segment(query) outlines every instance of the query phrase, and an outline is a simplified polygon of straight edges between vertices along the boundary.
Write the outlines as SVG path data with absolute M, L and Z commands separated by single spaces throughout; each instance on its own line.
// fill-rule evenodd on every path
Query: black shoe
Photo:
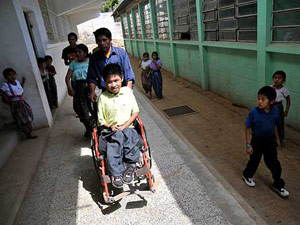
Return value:
M 123 179 L 124 183 L 128 183 L 127 184 L 131 183 L 133 179 L 133 175 L 135 170 L 135 166 L 133 165 L 129 165 L 125 170 L 123 174 Z
M 111 182 L 114 187 L 117 188 L 122 188 L 123 186 L 123 181 L 121 176 L 112 176 L 111 178 Z

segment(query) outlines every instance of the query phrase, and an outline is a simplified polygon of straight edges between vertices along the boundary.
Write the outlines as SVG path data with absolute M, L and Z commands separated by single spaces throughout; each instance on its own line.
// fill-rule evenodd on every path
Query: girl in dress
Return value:
M 150 65 L 152 61 L 150 60 L 149 59 L 149 54 L 150 53 L 147 52 L 143 53 L 143 57 L 139 62 L 139 67 L 143 68 L 142 69 L 142 73 L 141 75 L 142 85 L 143 87 L 146 92 L 147 95 L 149 91 L 149 97 L 151 100 L 152 96 L 152 79 Z
M 160 70 L 162 66 L 161 60 L 159 59 L 158 54 L 157 52 L 152 52 L 152 63 L 151 61 L 150 67 L 152 71 L 152 82 L 153 88 L 157 97 L 157 99 L 161 99 L 163 98 L 162 91 L 163 86 L 162 79 L 162 75 Z
M 8 81 L 1 85 L 0 91 L 0 95 L 2 96 L 4 102 L 10 106 L 11 111 L 12 115 L 20 130 L 25 133 L 27 139 L 33 139 L 38 137 L 32 134 L 32 126 L 33 116 L 31 108 L 26 102 L 23 97 L 23 92 L 24 92 L 23 88 L 25 83 L 25 79 L 23 76 L 21 85 L 16 78 L 17 74 L 12 68 L 6 68 L 3 72 L 3 76 Z

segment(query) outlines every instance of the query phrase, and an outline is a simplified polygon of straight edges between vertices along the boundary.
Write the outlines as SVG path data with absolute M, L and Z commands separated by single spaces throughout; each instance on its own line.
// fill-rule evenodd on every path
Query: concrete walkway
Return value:
M 89 141 L 83 137 L 84 128 L 75 117 L 73 112 L 70 98 L 68 96 L 61 109 L 49 138 L 46 134 L 41 136 L 39 141 L 47 140 L 47 144 L 33 176 L 24 200 L 21 205 L 16 216 L 7 209 L 6 214 L 2 214 L 0 224 L 50 224 L 264 224 L 263 220 L 245 203 L 236 192 L 233 196 L 225 189 L 205 166 L 209 166 L 206 161 L 188 142 L 184 142 L 167 122 L 153 109 L 148 100 L 137 91 L 135 92 L 141 111 L 141 116 L 145 124 L 153 155 L 153 170 L 156 180 L 156 193 L 152 193 L 142 190 L 128 196 L 119 202 L 111 206 L 104 205 L 93 165 Z M 15 168 L 26 170 L 29 165 L 22 165 L 22 157 L 27 154 L 23 149 L 19 151 L 19 167 L 15 163 Z M 33 151 L 40 152 L 41 146 L 26 142 L 34 147 Z M 5 189 L 7 197 L 17 189 L 11 186 L 12 189 Z M 7 186 L 3 181 L 3 170 L 0 170 L 1 186 Z M 0 211 L 7 207 L 1 203 Z M 22 200 L 24 196 L 20 194 L 18 199 Z M 33 163 L 37 162 L 37 158 L 33 158 Z M 8 167 L 5 172 L 9 172 Z

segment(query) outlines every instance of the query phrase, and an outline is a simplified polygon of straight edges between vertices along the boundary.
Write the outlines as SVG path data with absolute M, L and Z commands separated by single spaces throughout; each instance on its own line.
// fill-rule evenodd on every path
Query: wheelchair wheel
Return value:
M 97 160 L 96 153 L 95 138 L 93 134 L 92 133 L 91 144 L 91 148 L 93 160 L 94 165 L 97 176 L 100 181 L 101 179 L 100 180 L 99 168 L 99 164 Z

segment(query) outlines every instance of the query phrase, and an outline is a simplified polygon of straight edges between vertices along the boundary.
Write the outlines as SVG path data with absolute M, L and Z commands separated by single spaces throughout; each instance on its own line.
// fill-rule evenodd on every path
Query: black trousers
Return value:
M 264 156 L 264 160 L 266 165 L 270 170 L 274 181 L 273 186 L 277 188 L 283 188 L 285 184 L 284 180 L 282 179 L 281 178 L 281 173 L 282 171 L 280 163 L 277 157 L 277 153 L 276 144 L 274 137 L 260 137 L 253 135 L 251 140 L 251 144 L 253 148 L 253 153 L 254 154 L 250 155 L 250 159 L 244 171 L 243 172 L 244 177 L 248 178 L 252 178 L 256 171 L 259 165 L 262 155 Z

